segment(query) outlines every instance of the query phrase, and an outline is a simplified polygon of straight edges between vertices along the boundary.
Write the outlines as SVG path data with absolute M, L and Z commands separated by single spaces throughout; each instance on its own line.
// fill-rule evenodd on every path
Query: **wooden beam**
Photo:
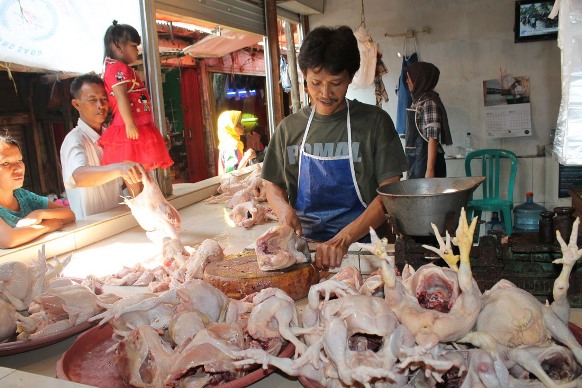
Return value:
M 40 186 L 40 192 L 43 196 L 47 194 L 46 177 L 44 171 L 43 160 L 41 150 L 41 146 L 39 133 L 39 129 L 34 107 L 34 82 L 30 82 L 30 87 L 29 98 L 28 100 L 30 112 L 30 123 L 32 127 L 32 131 L 35 153 L 36 153 L 37 167 L 39 176 Z
M 292 27 L 291 23 L 285 21 L 284 26 L 286 41 L 286 46 L 288 66 L 288 73 L 290 78 L 291 84 L 291 91 L 292 113 L 295 113 L 299 111 L 301 107 L 299 93 L 299 87 L 296 55 L 294 39 L 293 34 Z
M 30 114 L 26 113 L 18 113 L 7 116 L 0 116 L 0 127 L 4 126 L 21 125 L 26 125 L 30 124 L 31 120 Z
M 277 9 L 276 4 L 276 0 L 267 0 L 265 3 L 265 7 L 267 39 L 269 48 L 270 62 L 272 77 L 271 81 L 273 92 L 273 105 L 275 121 L 275 126 L 277 126 L 284 117 L 282 89 L 280 85 L 280 80 L 279 59 L 280 53 L 278 41 Z M 269 130 L 273 131 L 274 127 Z

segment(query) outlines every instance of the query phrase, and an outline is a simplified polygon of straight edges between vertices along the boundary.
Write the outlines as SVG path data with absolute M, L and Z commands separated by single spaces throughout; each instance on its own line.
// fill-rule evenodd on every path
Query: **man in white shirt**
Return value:
M 123 179 L 131 183 L 141 182 L 141 176 L 135 162 L 125 162 L 101 166 L 102 150 L 97 144 L 109 111 L 109 103 L 102 79 L 94 74 L 85 74 L 76 78 L 71 84 L 70 89 L 72 97 L 72 104 L 79 113 L 80 117 L 77 126 L 66 135 L 60 151 L 63 178 L 70 206 L 78 219 L 117 207 L 121 201 Z

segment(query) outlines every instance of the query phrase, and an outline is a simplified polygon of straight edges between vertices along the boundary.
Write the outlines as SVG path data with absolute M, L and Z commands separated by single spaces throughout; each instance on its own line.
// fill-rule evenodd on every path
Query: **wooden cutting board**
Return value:
M 282 289 L 292 298 L 296 300 L 306 297 L 311 286 L 319 281 L 319 273 L 311 263 L 296 264 L 286 269 L 274 271 L 263 271 L 259 269 L 255 252 L 250 251 L 229 255 L 224 260 L 210 263 L 205 269 L 204 280 L 225 293 L 229 297 L 235 299 L 241 299 L 248 295 L 260 291 L 265 288 L 274 287 Z

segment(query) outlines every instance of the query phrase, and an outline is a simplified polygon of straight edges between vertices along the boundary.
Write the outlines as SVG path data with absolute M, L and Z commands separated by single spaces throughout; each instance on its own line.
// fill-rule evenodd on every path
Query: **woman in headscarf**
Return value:
M 231 172 L 247 166 L 250 159 L 255 157 L 254 150 L 249 149 L 244 153 L 244 145 L 240 138 L 244 131 L 244 127 L 241 122 L 242 112 L 234 110 L 222 112 L 217 120 L 219 145 L 218 172 L 219 175 L 227 172 Z
M 452 140 L 446 110 L 438 94 L 434 89 L 438 82 L 440 71 L 435 65 L 425 62 L 418 62 L 407 66 L 407 82 L 412 95 L 412 103 L 411 108 L 407 110 L 407 123 L 405 151 L 408 165 L 407 179 L 442 177 L 446 177 L 446 166 L 442 144 L 451 146 Z

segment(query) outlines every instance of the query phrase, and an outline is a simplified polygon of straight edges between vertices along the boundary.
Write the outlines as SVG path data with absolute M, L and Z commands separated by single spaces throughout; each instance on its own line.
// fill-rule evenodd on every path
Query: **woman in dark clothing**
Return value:
M 407 123 L 405 151 L 408 164 L 407 179 L 442 177 L 446 177 L 446 167 L 442 145 L 452 145 L 452 138 L 448 123 L 447 113 L 438 93 L 433 90 L 438 82 L 440 71 L 435 65 L 425 62 L 418 62 L 407 66 L 407 82 L 412 95 L 413 102 L 411 108 L 407 110 Z

